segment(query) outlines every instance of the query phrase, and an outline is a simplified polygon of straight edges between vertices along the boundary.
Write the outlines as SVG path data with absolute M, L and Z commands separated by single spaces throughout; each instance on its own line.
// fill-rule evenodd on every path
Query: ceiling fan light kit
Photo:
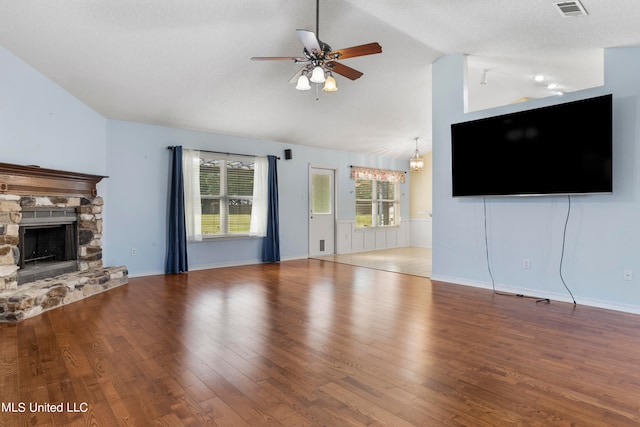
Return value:
M 297 81 L 296 89 L 299 90 L 304 91 L 312 89 L 309 83 L 309 79 L 305 74 L 301 74 Z
M 252 57 L 251 60 L 291 60 L 298 64 L 304 64 L 303 68 L 296 73 L 297 79 L 293 78 L 291 82 L 296 81 L 296 89 L 303 91 L 310 90 L 309 82 L 320 84 L 324 83 L 323 92 L 337 92 L 337 85 L 332 73 L 338 74 L 351 80 L 355 80 L 361 77 L 363 73 L 345 65 L 338 61 L 343 59 L 381 53 L 383 48 L 376 42 L 336 50 L 332 50 L 330 46 L 319 39 L 319 0 L 316 0 L 316 32 L 300 29 L 296 31 L 304 47 L 302 57 Z
M 316 65 L 313 69 L 310 81 L 314 83 L 324 83 L 326 79 L 325 80 L 325 75 L 324 70 L 320 65 Z
M 323 89 L 323 91 L 328 92 L 334 92 L 338 90 L 335 78 L 329 72 L 329 76 L 326 79 Z

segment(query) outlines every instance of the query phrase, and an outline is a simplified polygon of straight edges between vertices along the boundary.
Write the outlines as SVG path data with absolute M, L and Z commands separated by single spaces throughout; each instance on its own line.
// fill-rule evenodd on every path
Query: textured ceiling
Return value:
M 510 0 L 320 0 L 320 38 L 335 49 L 377 41 L 383 46 L 382 54 L 343 60 L 344 64 L 363 72 L 365 76 L 353 82 L 337 75 L 338 93 L 297 92 L 288 81 L 300 67 L 290 61 L 250 62 L 251 56 L 299 56 L 303 48 L 294 30 L 301 28 L 315 30 L 315 0 L 93 0 L 0 0 L 0 44 L 107 118 L 171 126 L 389 156 L 409 157 L 415 149 L 414 138 L 419 137 L 421 151 L 427 150 L 431 140 L 431 64 L 446 53 L 469 54 L 469 108 L 478 109 L 551 95 L 546 82 L 554 81 L 566 92 L 602 84 L 602 52 L 605 47 L 640 46 L 640 3 L 636 0 L 583 0 L 588 17 L 563 18 L 548 0 L 517 2 Z M 533 74 L 544 73 L 549 79 L 541 84 L 532 81 Z

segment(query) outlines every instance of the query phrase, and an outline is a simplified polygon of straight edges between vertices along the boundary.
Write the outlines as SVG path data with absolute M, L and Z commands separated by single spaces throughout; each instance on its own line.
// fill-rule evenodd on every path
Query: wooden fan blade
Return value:
M 302 61 L 306 61 L 306 58 L 298 57 L 251 57 L 250 59 L 254 61 L 273 60 L 285 60 Z
M 331 58 L 343 59 L 374 54 L 382 53 L 382 47 L 376 42 L 372 43 L 366 44 L 347 48 L 339 49 L 331 52 L 327 55 Z
M 355 80 L 361 77 L 363 73 L 350 67 L 344 65 L 338 62 L 331 62 L 326 64 L 327 68 L 336 73 L 352 80 Z
M 296 31 L 302 43 L 309 53 L 315 52 L 319 53 L 321 52 L 321 48 L 319 44 L 318 40 L 314 32 L 307 30 L 301 29 L 296 30 Z

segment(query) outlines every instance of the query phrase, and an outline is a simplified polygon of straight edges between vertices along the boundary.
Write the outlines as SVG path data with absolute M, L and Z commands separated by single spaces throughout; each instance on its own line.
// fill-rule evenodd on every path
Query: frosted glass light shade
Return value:
M 324 71 L 321 66 L 317 66 L 313 69 L 310 81 L 314 83 L 324 83 L 325 81 L 325 76 Z
M 328 78 L 327 76 L 323 89 L 326 92 L 333 92 L 338 90 L 335 79 L 331 74 Z
M 302 91 L 311 89 L 309 82 L 309 80 L 307 76 L 303 74 L 299 77 L 297 82 L 296 89 Z

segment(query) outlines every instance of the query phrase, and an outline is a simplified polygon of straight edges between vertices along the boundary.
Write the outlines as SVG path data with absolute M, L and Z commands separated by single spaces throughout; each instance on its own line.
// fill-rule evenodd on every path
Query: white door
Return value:
M 335 205 L 335 177 L 336 173 L 336 169 L 310 166 L 309 173 L 309 255 L 310 257 L 335 253 L 335 222 L 336 218 Z

